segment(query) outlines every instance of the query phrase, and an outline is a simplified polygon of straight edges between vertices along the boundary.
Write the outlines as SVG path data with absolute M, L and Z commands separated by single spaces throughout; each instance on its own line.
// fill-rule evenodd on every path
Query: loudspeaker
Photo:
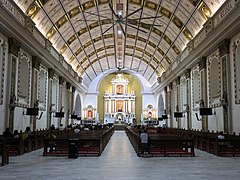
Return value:
M 37 108 L 27 108 L 26 113 L 26 115 L 29 115 L 32 116 L 30 115 L 34 116 L 38 116 L 38 113 L 39 109 Z

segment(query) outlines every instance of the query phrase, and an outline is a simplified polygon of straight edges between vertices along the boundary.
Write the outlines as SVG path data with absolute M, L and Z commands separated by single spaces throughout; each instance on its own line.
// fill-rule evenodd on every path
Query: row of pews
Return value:
M 149 143 L 148 152 L 150 156 L 163 156 L 167 157 L 172 156 L 195 156 L 194 147 L 194 142 L 191 138 L 187 138 L 176 136 L 169 134 L 149 133 Z M 141 156 L 141 145 L 140 141 L 139 134 L 130 129 L 131 128 L 125 127 L 125 131 L 133 147 L 138 156 Z
M 225 139 L 218 139 L 218 132 L 214 132 L 206 131 L 208 132 L 197 130 L 190 130 L 180 129 L 168 128 L 158 132 L 154 131 L 154 133 L 149 132 L 150 139 L 149 146 L 149 153 L 153 156 L 157 155 L 168 156 L 172 155 L 187 156 L 185 155 L 191 156 L 195 156 L 194 149 L 195 148 L 211 153 L 217 156 L 240 156 L 240 135 L 236 135 L 235 133 L 231 134 L 224 134 Z M 133 131 L 129 128 L 126 128 L 125 131 L 137 154 L 140 155 L 141 149 L 139 135 L 138 133 Z
M 91 130 L 87 131 L 83 130 L 78 134 L 74 134 L 73 130 L 62 131 L 56 130 L 39 130 L 32 132 L 29 134 L 23 133 L 19 133 L 19 138 L 16 139 L 12 138 L 3 138 L 3 136 L 0 136 L 0 155 L 2 160 L 1 165 L 3 166 L 9 164 L 9 157 L 12 156 L 22 155 L 22 154 L 31 152 L 32 151 L 43 148 L 43 156 L 56 155 L 65 155 L 69 154 L 69 143 L 76 143 L 78 150 L 78 154 L 86 156 L 89 155 L 93 155 L 100 156 L 105 147 L 109 141 L 111 137 L 114 132 L 114 127 L 107 129 Z M 52 132 L 57 136 L 53 139 L 48 137 Z
M 111 137 L 114 132 L 114 127 L 111 128 L 91 131 L 87 131 L 83 130 L 76 134 L 77 133 L 71 132 L 64 132 L 62 131 L 54 132 L 55 136 L 54 138 L 47 138 L 45 139 L 43 155 L 44 156 L 57 155 L 55 156 L 64 155 L 69 155 L 71 150 L 71 145 L 75 146 L 76 156 L 100 156 L 109 141 Z
M 22 154 L 30 152 L 44 147 L 44 140 L 47 136 L 49 132 L 49 130 L 38 130 L 33 132 L 32 132 L 29 134 L 22 132 L 19 133 L 19 138 L 5 138 L 2 136 L 0 136 L 0 154 L 2 158 L 1 166 L 2 165 L 3 166 L 9 164 L 9 157 L 12 156 L 22 155 Z
M 211 153 L 217 156 L 223 156 L 221 157 L 228 156 L 240 156 L 240 135 L 236 135 L 236 133 L 230 134 L 224 134 L 225 139 L 218 139 L 218 137 L 219 133 L 217 132 L 211 131 L 213 132 L 207 131 L 194 130 L 176 129 L 167 129 L 168 133 L 177 136 L 179 136 L 187 138 L 191 138 L 194 140 L 194 144 L 195 148 Z

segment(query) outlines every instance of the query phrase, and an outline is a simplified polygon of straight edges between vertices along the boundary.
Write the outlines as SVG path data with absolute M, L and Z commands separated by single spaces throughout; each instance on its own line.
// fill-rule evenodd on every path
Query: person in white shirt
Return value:
M 144 130 L 144 132 L 140 134 L 141 146 L 141 154 L 145 154 L 147 152 L 148 154 L 148 143 L 149 135 L 147 134 L 147 130 Z
M 216 137 L 219 139 L 225 139 L 225 136 L 224 136 L 222 131 L 220 131 L 218 136 Z
M 79 134 L 80 132 L 80 130 L 78 126 L 74 128 L 74 130 L 75 134 Z

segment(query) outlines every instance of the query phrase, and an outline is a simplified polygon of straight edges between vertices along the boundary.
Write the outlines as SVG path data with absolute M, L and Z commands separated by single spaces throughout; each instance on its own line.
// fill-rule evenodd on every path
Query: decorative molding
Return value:
M 64 78 L 63 77 L 59 77 L 59 85 L 63 85 L 64 81 Z
M 173 83 L 171 82 L 168 86 L 169 91 L 171 91 L 173 88 Z
M 12 16 L 13 17 L 23 26 L 25 26 L 25 16 L 22 12 L 18 7 L 16 7 L 15 3 L 12 2 L 8 0 L 0 0 L 0 4 L 2 8 L 3 6 Z
M 13 38 L 9 38 L 8 43 L 9 41 L 9 53 L 10 53 L 16 56 L 17 58 L 18 56 L 18 55 L 20 48 L 20 44 L 17 40 Z
M 204 25 L 205 32 L 206 34 L 210 32 L 213 28 L 213 19 L 209 18 L 211 19 L 208 19 L 208 20 Z
M 211 107 L 214 106 L 218 107 L 221 105 L 218 105 L 219 101 L 219 98 L 221 94 L 221 67 L 219 55 L 219 51 L 217 50 L 214 52 L 208 57 L 207 62 L 207 66 L 208 72 L 207 70 L 208 84 L 208 98 L 209 104 Z M 216 59 L 218 63 L 217 66 L 218 66 L 217 69 L 218 75 L 216 78 L 214 75 L 214 81 L 218 81 L 218 87 L 217 87 L 219 91 L 219 95 L 215 95 L 215 97 L 212 97 L 210 92 L 211 88 L 211 84 L 212 84 L 210 80 L 211 75 L 211 71 L 212 73 L 213 71 L 214 70 L 210 69 L 212 61 L 214 60 L 212 59 Z M 212 88 L 213 90 L 213 87 Z
M 33 32 L 35 25 L 31 18 L 29 17 L 27 17 L 26 22 L 26 28 L 29 32 L 33 33 Z
M 2 61 L 0 61 L 3 64 L 0 64 L 1 69 L 0 70 L 1 74 L 0 75 L 1 79 L 0 84 L 0 105 L 4 104 L 3 103 L 3 101 L 4 95 L 3 97 L 4 91 L 4 85 L 5 73 L 5 69 L 6 53 L 7 49 L 6 46 L 6 42 L 2 39 L 0 37 L 0 59 L 2 59 Z
M 182 77 L 177 77 L 175 81 L 176 85 L 176 86 L 180 85 L 180 78 Z
M 223 5 L 221 10 L 217 12 L 214 18 L 214 26 L 216 27 L 223 19 L 227 17 L 228 14 L 234 9 L 235 5 L 235 4 L 237 0 L 228 0 L 228 3 L 226 3 Z
M 164 93 L 167 93 L 168 88 L 166 87 L 168 86 L 164 87 Z
M 76 87 L 72 86 L 72 93 L 75 93 L 76 89 Z
M 83 78 L 81 77 L 79 77 L 79 80 L 78 80 L 80 84 L 83 82 Z
M 198 64 L 199 66 L 199 71 L 200 71 L 206 68 L 206 62 L 207 58 L 206 57 L 202 57 L 202 59 L 201 57 Z
M 41 84 L 41 72 L 43 72 L 45 76 L 44 83 L 43 85 L 42 83 L 43 88 L 45 89 L 44 92 L 45 92 L 44 96 L 44 100 L 42 102 L 42 98 L 41 101 L 39 101 L 39 109 L 43 111 L 46 111 L 46 106 L 47 98 L 48 88 L 47 90 L 48 86 L 48 70 L 47 72 L 46 68 L 42 67 L 42 64 L 40 67 L 40 73 L 38 83 L 38 101 L 39 99 L 40 100 Z
M 230 39 L 224 39 L 221 43 L 220 42 L 218 46 L 219 50 L 219 53 L 220 57 L 221 57 L 226 54 L 229 54 L 230 50 Z
M 52 44 L 47 38 L 45 44 L 46 42 L 46 49 L 50 52 L 51 52 L 52 46 Z
M 192 77 L 191 82 L 192 83 L 191 88 L 192 88 L 191 91 L 192 95 L 191 93 L 192 110 L 193 109 L 199 108 L 196 106 L 199 104 L 200 94 L 200 87 L 201 89 L 200 82 L 200 73 L 199 73 L 200 71 L 199 66 L 197 66 L 191 70 L 191 79 Z M 199 89 L 198 90 L 198 95 L 197 93 L 195 97 L 195 93 L 196 93 L 194 89 L 195 88 Z M 197 73 L 198 77 L 196 78 L 198 79 L 194 79 L 195 78 L 195 73 Z M 197 83 L 196 85 L 196 81 L 197 80 Z
M 186 69 L 188 70 L 185 70 L 184 74 L 186 79 L 189 79 L 191 76 L 191 69 Z
M 67 82 L 66 85 L 67 90 L 70 90 L 71 86 L 71 83 Z
M 54 70 L 50 68 L 49 70 L 48 68 L 48 77 L 51 79 L 53 79 L 55 71 Z
M 240 104 L 240 76 L 239 78 L 240 63 L 238 59 L 240 58 L 240 57 L 237 57 L 237 52 L 239 48 L 240 50 L 240 34 L 233 42 L 231 46 L 232 53 L 233 59 L 234 78 L 234 84 L 235 100 L 235 104 Z
M 64 57 L 61 55 L 59 55 L 59 61 L 62 65 L 64 61 Z
M 32 56 L 32 67 L 37 70 L 39 71 L 40 70 L 41 60 L 41 59 L 36 56 Z
M 193 42 L 192 40 L 188 42 L 187 47 L 188 52 L 192 51 L 194 48 L 194 40 Z
M 17 105 L 18 107 L 22 107 L 26 108 L 30 106 L 31 87 L 32 69 L 32 61 L 30 59 L 30 55 L 29 55 L 21 50 L 19 59 L 18 72 L 18 84 L 17 89 L 18 93 L 17 96 L 17 100 L 18 104 Z M 24 90 L 27 89 L 27 94 L 25 97 L 20 90 L 20 85 L 24 83 L 20 81 L 24 79 L 21 78 L 27 78 L 27 77 L 23 77 L 23 75 L 21 75 L 21 72 L 25 72 L 27 69 L 28 71 L 28 87 L 24 87 Z M 26 61 L 28 65 L 28 67 L 22 66 L 21 67 L 22 61 Z M 25 69 L 22 69 L 23 68 Z

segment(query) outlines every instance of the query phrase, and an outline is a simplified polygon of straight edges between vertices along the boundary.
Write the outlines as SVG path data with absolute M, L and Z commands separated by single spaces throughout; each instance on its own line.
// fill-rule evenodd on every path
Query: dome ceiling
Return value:
M 141 74 L 152 84 L 156 81 L 157 77 L 161 75 L 180 55 L 190 40 L 194 38 L 208 18 L 212 16 L 225 0 L 123 0 L 30 0 L 14 0 L 22 10 L 25 13 L 33 20 L 37 27 L 46 38 L 50 40 L 56 49 L 82 78 L 84 83 L 88 84 L 101 73 L 110 70 L 120 70 L 131 71 Z

